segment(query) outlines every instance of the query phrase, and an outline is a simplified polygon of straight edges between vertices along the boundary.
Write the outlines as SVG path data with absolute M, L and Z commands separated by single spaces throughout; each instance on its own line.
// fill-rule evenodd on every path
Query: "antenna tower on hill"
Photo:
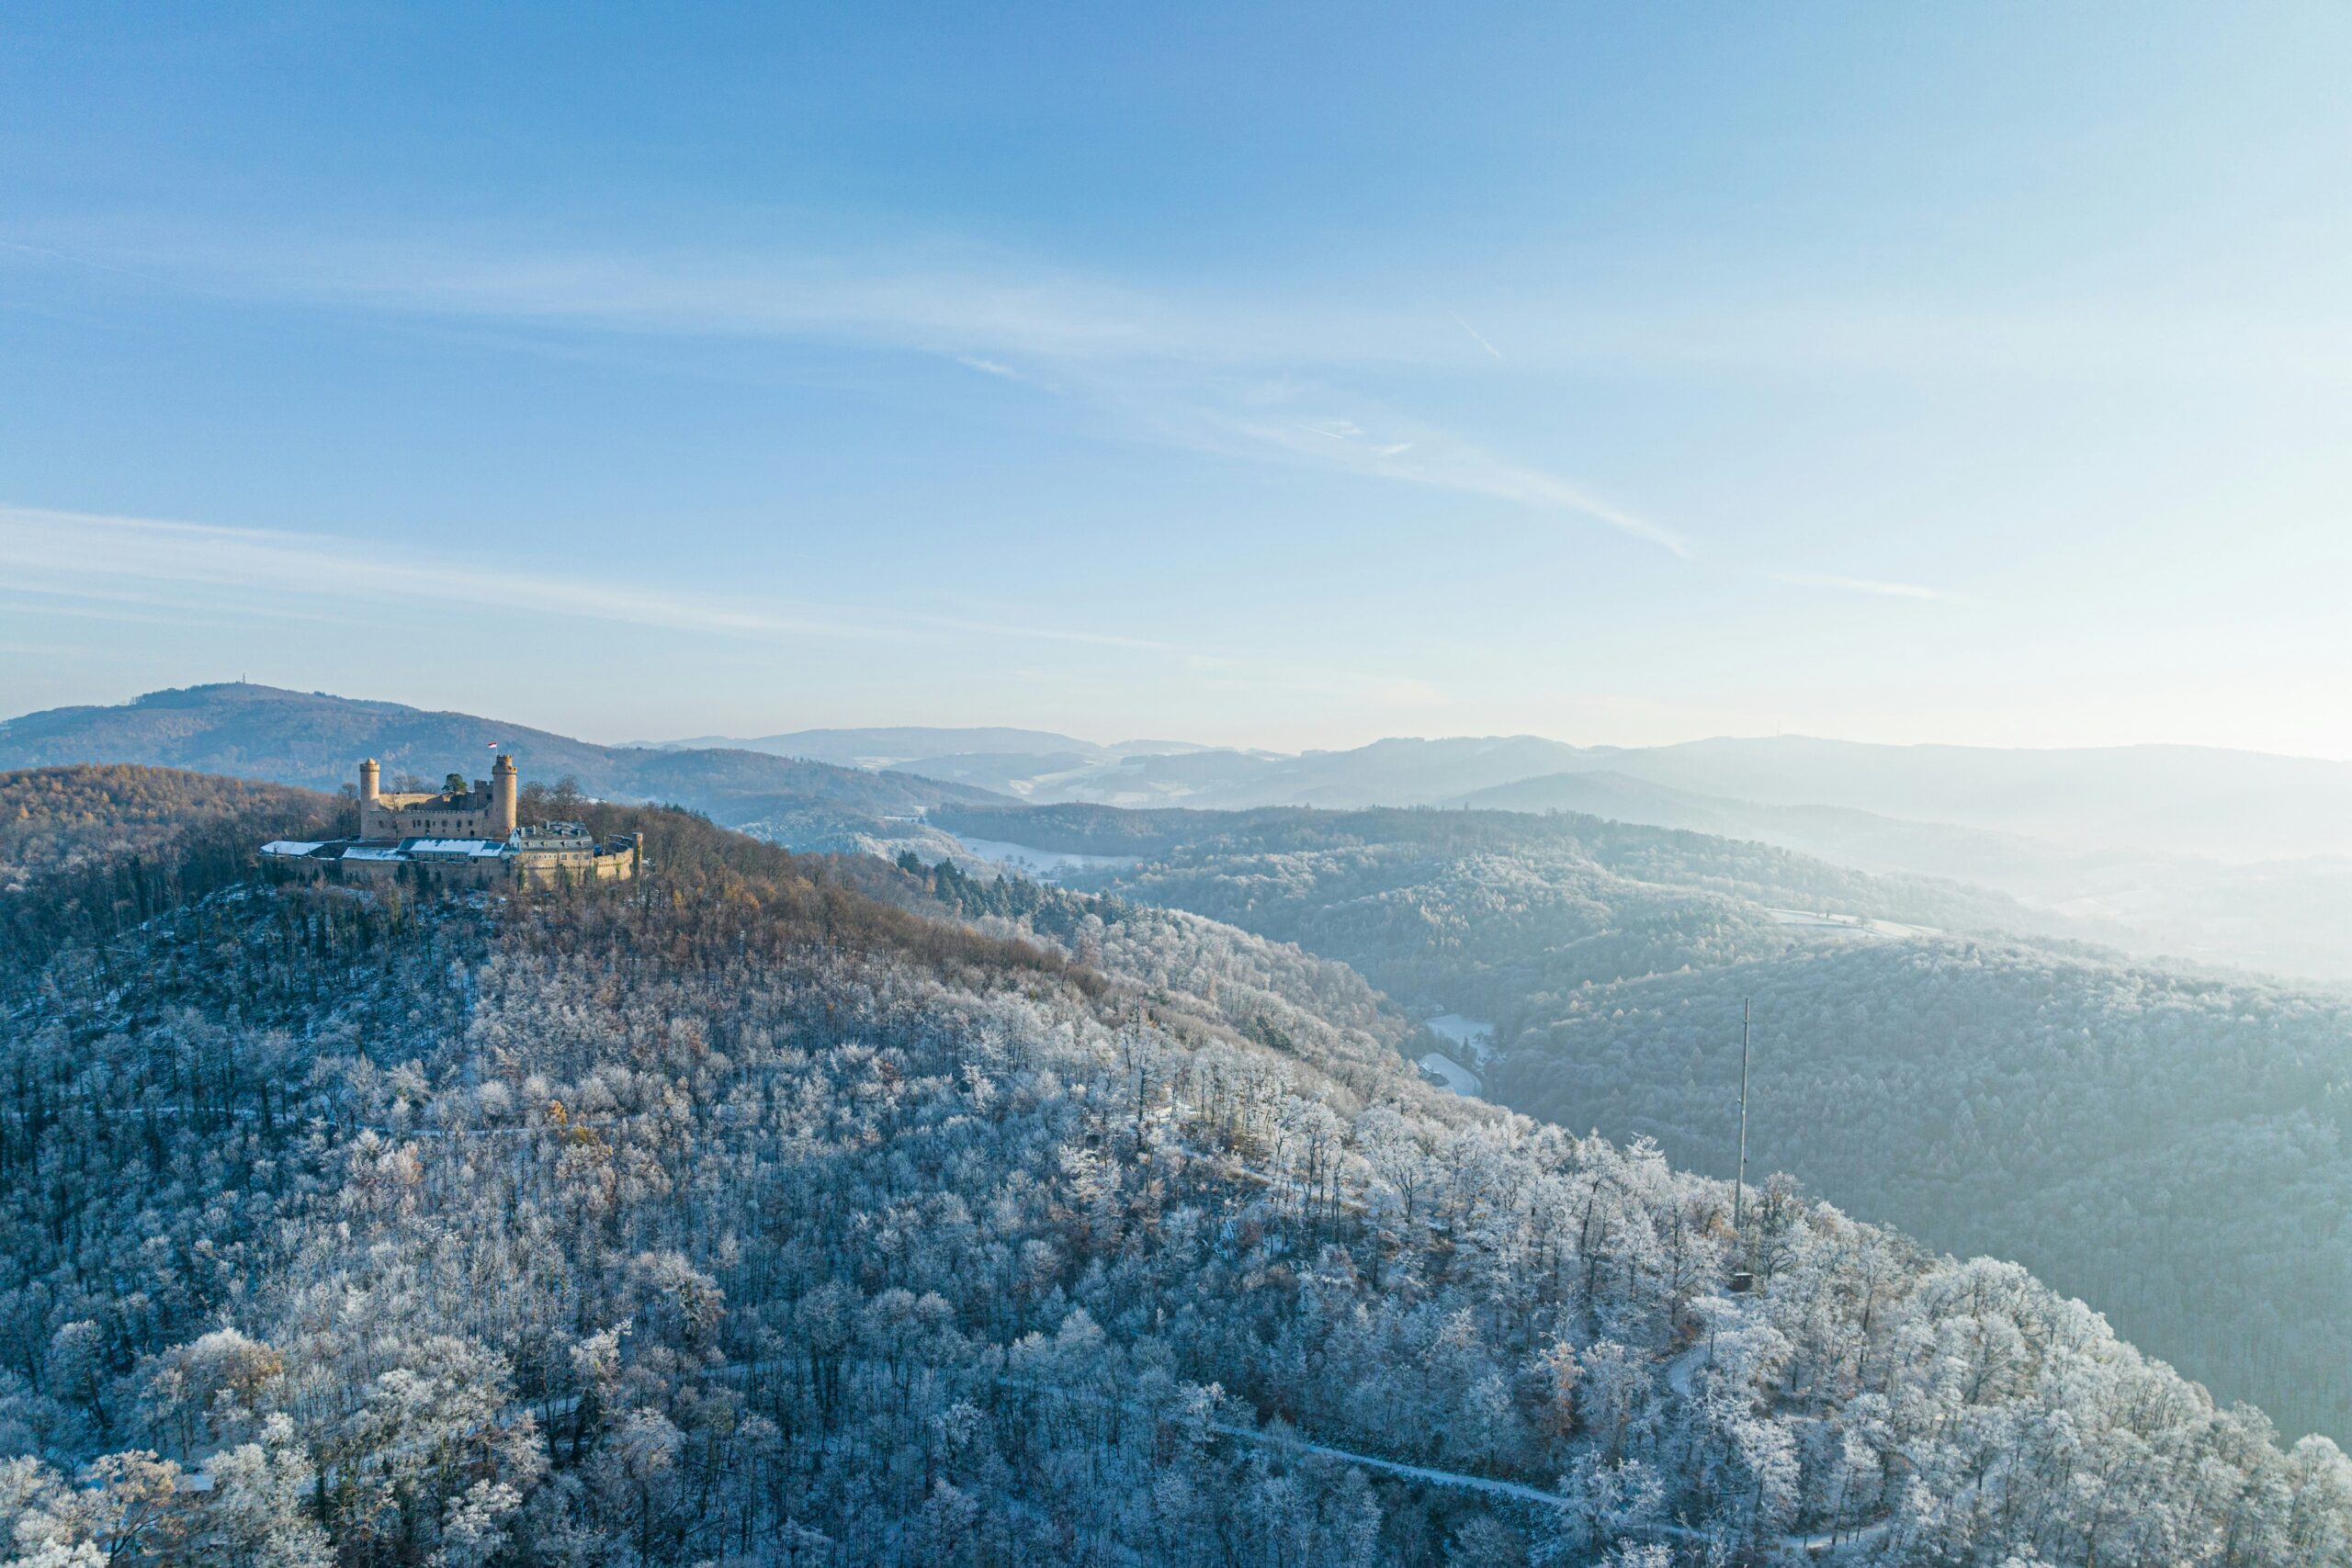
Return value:
M 1737 1166 L 1735 1205 L 1735 1232 L 1739 1231 L 1744 1209 L 1744 1195 L 1747 1147 L 1750 1028 L 1752 1013 L 1752 999 L 1743 998 L 1743 1018 Z

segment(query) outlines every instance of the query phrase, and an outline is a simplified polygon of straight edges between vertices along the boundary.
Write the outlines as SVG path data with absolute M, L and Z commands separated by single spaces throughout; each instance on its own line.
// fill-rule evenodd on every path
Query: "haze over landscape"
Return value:
M 2352 1563 L 2352 493 L 2351 15 L 2341 9 L 1690 8 L 479 9 L 253 6 L 150 15 L 28 7 L 0 25 L 0 1568 L 630 1568 L 872 1563 L 1997 1568 Z

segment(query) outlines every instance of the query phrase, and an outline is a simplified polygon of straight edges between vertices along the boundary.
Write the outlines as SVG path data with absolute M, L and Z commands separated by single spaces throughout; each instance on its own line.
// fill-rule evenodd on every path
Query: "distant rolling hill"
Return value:
M 1877 745 L 1797 737 L 1711 739 L 1645 749 L 1592 749 L 1573 769 L 1605 768 L 1687 792 L 1778 805 L 1816 805 L 2043 837 L 2083 848 L 2132 847 L 2243 860 L 2352 852 L 2352 763 L 2212 748 L 2160 745 L 2033 750 L 1939 745 Z
M 1068 755 L 978 754 L 903 762 L 906 771 L 981 785 L 1035 805 L 1097 805 L 1158 811 L 1441 806 L 1542 813 L 1555 810 L 1759 840 L 1861 869 L 1967 881 L 2010 895 L 2054 928 L 2143 953 L 2337 981 L 2352 980 L 2352 764 L 2183 746 L 2042 750 L 1868 745 L 1800 738 L 1723 739 L 1645 749 L 1581 748 L 1535 737 L 1391 739 L 1351 750 L 1278 757 L 1221 750 L 1142 757 L 1071 770 Z
M 1441 805 L 1583 814 L 1760 840 L 1861 869 L 1962 880 L 2007 893 L 2041 918 L 2026 923 L 2157 953 L 2335 980 L 2352 979 L 2352 764 L 2184 748 L 2007 751 L 1979 748 L 1869 746 L 1795 738 L 1713 740 L 1647 749 L 1579 748 L 1535 737 L 1404 739 L 1292 757 L 1149 741 L 1107 746 L 1035 729 L 914 728 L 796 731 L 729 747 L 598 745 L 498 719 L 238 683 L 153 693 L 125 705 L 54 709 L 0 723 L 0 769 L 101 761 L 174 766 L 322 789 L 339 789 L 360 755 L 378 755 L 390 779 L 480 770 L 493 740 L 520 756 L 527 780 L 576 779 L 583 791 L 611 799 L 674 801 L 792 847 L 848 852 L 923 836 L 893 818 L 1012 801 L 1219 808 Z
M 1549 807 L 1747 834 L 1765 807 L 1813 811 L 1811 823 L 1782 816 L 1781 824 L 1857 843 L 1876 837 L 1878 862 L 1938 875 L 1960 872 L 1984 846 L 2007 861 L 2039 854 L 2038 839 L 2073 852 L 2149 853 L 2244 863 L 2352 853 L 2352 763 L 2185 746 L 2049 749 L 1879 745 L 1797 737 L 1722 738 L 1646 748 L 1582 747 L 1535 736 L 1387 738 L 1354 749 L 1294 755 L 1138 742 L 1110 748 L 1035 731 L 848 731 L 782 736 L 741 745 L 971 781 L 1029 801 L 1228 809 L 1286 805 L 1343 808 L 1464 804 L 1539 811 Z
M 1473 790 L 1577 766 L 1587 753 L 1580 748 L 1532 736 L 1427 739 L 1386 739 L 1344 751 L 1314 751 L 1270 762 L 1243 776 L 1227 776 L 1185 805 L 1228 807 L 1302 805 L 1340 807 L 1424 805 Z
M 1226 748 L 1195 747 L 1147 752 L 1138 742 L 1082 767 L 1071 767 L 1069 755 L 966 754 L 909 761 L 895 765 L 933 775 L 989 780 L 998 791 L 1039 803 L 1081 802 L 1136 808 L 1173 806 L 1223 810 L 1273 806 L 1363 807 L 1419 805 L 1578 765 L 1579 749 L 1534 737 L 1494 739 L 1388 739 L 1344 751 L 1312 751 L 1295 756 Z
M 811 806 L 854 819 L 910 816 L 944 804 L 985 804 L 1002 798 L 973 786 L 738 750 L 661 749 L 602 746 L 498 719 L 243 683 L 222 683 L 152 693 L 119 705 L 59 708 L 0 722 L 0 770 L 102 762 L 168 766 L 330 791 L 354 777 L 356 760 L 371 755 L 382 761 L 388 784 L 406 773 L 435 782 L 450 771 L 483 772 L 492 746 L 516 755 L 526 780 L 550 784 L 570 776 L 587 794 L 613 799 L 673 802 L 732 826 L 795 816 L 805 820 Z
M 2352 859 L 2324 854 L 2234 864 L 2190 853 L 2118 847 L 2074 848 L 2041 838 L 1956 823 L 1914 820 L 1839 806 L 1781 804 L 1702 795 L 1611 770 L 1555 774 L 1472 792 L 1457 803 L 1473 808 L 1571 813 L 1758 840 L 1871 872 L 1898 871 L 1973 883 L 2008 894 L 2084 936 L 2148 953 L 2338 981 L 2352 980 Z
M 1216 749 L 1182 741 L 1136 739 L 1105 745 L 1055 732 L 1009 728 L 875 727 L 803 730 L 741 739 L 710 737 L 662 744 L 664 749 L 692 747 L 733 749 L 871 769 L 885 769 L 979 787 L 1018 798 L 1057 801 L 1077 799 L 1127 805 L 1155 804 L 1159 798 L 1193 793 L 1205 775 L 1220 779 L 1236 770 L 1247 777 L 1279 757 Z
M 1512 798 L 1509 785 L 1604 773 L 1566 806 L 1589 811 L 1661 789 L 1712 801 L 1826 808 L 2043 839 L 2078 849 L 2133 849 L 2247 861 L 2290 856 L 2352 853 L 2352 763 L 2175 745 L 2041 750 L 1866 744 L 1801 737 L 1722 738 L 1649 748 L 1579 747 L 1532 736 L 1383 739 L 1356 749 L 1276 759 L 1250 758 L 1194 781 L 1173 777 L 1159 789 L 1159 759 L 1131 767 L 1138 784 L 1166 803 L 1215 808 L 1302 804 L 1348 807 L 1460 803 L 1541 809 L 1539 800 Z
M 740 740 L 707 739 L 680 745 L 716 745 L 967 782 L 1033 802 L 1088 802 L 1129 807 L 1176 804 L 1214 808 L 1307 805 L 1342 807 L 1425 804 L 1476 789 L 1578 767 L 1589 754 L 1582 749 L 1532 737 L 1383 739 L 1357 749 L 1295 755 L 1161 740 L 1135 740 L 1104 745 L 1051 732 L 1005 728 L 933 728 L 912 727 L 807 730 Z
M 851 766 L 881 768 L 920 758 L 960 754 L 1077 754 L 1093 761 L 1108 755 L 1108 748 L 1055 732 L 1003 727 L 951 728 L 933 727 L 869 727 L 808 729 L 752 738 L 707 736 L 661 744 L 662 749 L 713 749 L 740 750 Z
M 1175 754 L 1209 750 L 1191 742 L 1141 739 L 1102 744 L 1056 732 L 1005 727 L 944 727 L 902 726 L 814 728 L 752 738 L 702 737 L 657 744 L 663 749 L 732 749 L 864 767 L 902 766 L 925 759 L 943 757 L 1033 757 L 1057 761 L 1072 755 L 1087 762 L 1111 761 L 1132 756 Z

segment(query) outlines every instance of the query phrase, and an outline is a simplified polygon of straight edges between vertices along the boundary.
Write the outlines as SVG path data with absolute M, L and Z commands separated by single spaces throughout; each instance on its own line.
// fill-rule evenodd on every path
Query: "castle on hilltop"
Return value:
M 260 847 L 264 863 L 310 874 L 381 878 L 407 874 L 483 883 L 514 876 L 546 881 L 632 878 L 642 866 L 642 834 L 626 834 L 599 841 L 580 821 L 548 821 L 526 827 L 518 825 L 519 770 L 512 756 L 500 754 L 488 780 L 468 781 L 452 772 L 439 793 L 381 791 L 379 763 L 370 757 L 358 764 L 358 837 L 334 840 L 274 840 Z
M 441 793 L 384 793 L 379 789 L 380 769 L 375 758 L 361 761 L 358 770 L 359 837 L 366 840 L 397 840 L 412 836 L 504 838 L 517 831 L 519 770 L 511 755 L 498 755 L 488 781 L 476 780 L 469 789 L 461 774 L 449 773 Z

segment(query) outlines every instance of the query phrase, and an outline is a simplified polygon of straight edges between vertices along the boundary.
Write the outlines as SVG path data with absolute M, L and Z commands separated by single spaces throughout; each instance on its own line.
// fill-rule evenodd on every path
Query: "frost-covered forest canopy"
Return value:
M 799 858 L 676 812 L 577 804 L 601 830 L 646 829 L 654 870 L 635 884 L 492 896 L 165 875 L 135 885 L 160 901 L 5 953 L 0 1123 L 0 1540 L 27 1563 L 1419 1562 L 2341 1563 L 2352 1560 L 2352 1465 L 2323 1437 L 2285 1444 L 2255 1409 L 2224 1407 L 2013 1264 L 1939 1257 L 1771 1179 L 1746 1192 L 1678 1169 L 1652 1145 L 1587 1138 L 1428 1089 L 1402 1061 L 1419 1031 L 1348 968 L 1188 913 L 862 858 Z
M 2290 1431 L 2352 1432 L 2352 1371 L 2340 1352 L 2352 1317 L 2352 1237 L 2340 1220 L 2352 1167 L 2352 1001 L 2328 989 L 2136 962 L 2074 942 L 2000 937 L 2029 924 L 1999 896 L 1929 879 L 1874 877 L 1756 843 L 1573 817 L 1477 811 L 1139 812 L 1067 807 L 937 814 L 952 824 L 1047 847 L 1129 848 L 1144 863 L 1086 879 L 1125 897 L 1185 908 L 1348 963 L 1403 1004 L 1496 1021 L 1498 1055 L 1483 1075 L 1487 1096 L 1532 1115 L 1622 1139 L 1652 1135 L 1676 1161 L 1728 1175 L 1736 1163 L 1739 1016 L 1744 997 L 1758 1006 L 1750 1154 L 1852 1210 L 1947 1248 L 2012 1255 L 2110 1315 L 2124 1334 L 2224 1394 L 2259 1404 Z M 1774 909 L 1891 919 L 1928 930 L 1871 939 L 1784 920 Z
M 336 823 L 340 803 L 307 790 L 161 768 L 113 765 L 33 768 L 0 774 L 0 887 L 19 891 L 34 877 L 67 875 L 85 866 L 127 874 L 140 859 L 184 860 L 187 843 L 196 834 L 243 848 L 252 835 Z

